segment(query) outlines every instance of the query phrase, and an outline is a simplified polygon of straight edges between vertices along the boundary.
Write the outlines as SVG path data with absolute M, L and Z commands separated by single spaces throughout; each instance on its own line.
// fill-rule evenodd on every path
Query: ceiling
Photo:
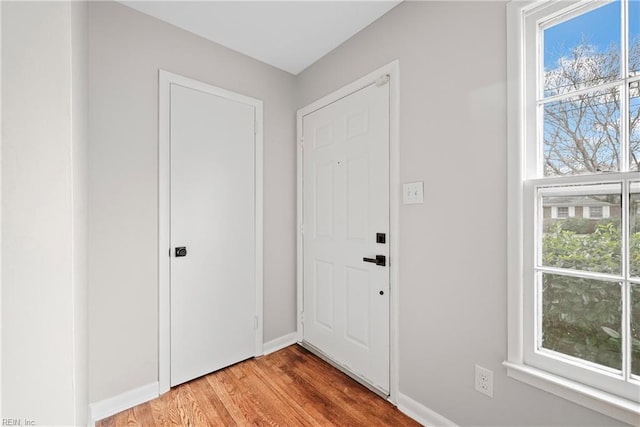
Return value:
M 403 0 L 377 1 L 192 1 L 122 1 L 120 3 L 186 30 L 295 75 L 303 70 L 400 3 Z

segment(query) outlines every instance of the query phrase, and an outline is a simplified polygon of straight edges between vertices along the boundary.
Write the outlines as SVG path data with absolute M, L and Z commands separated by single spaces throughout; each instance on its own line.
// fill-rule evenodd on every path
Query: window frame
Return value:
M 536 180 L 539 161 L 531 161 L 526 159 L 539 159 L 541 155 L 535 128 L 525 124 L 538 122 L 538 108 L 531 108 L 531 94 L 536 94 L 533 103 L 537 103 L 537 80 L 524 77 L 532 72 L 537 76 L 537 61 L 530 60 L 532 54 L 537 58 L 539 45 L 538 23 L 542 18 L 564 20 L 596 7 L 605 2 L 575 1 L 554 2 L 546 0 L 521 1 L 513 0 L 507 4 L 508 148 L 508 242 L 508 344 L 507 359 L 504 363 L 508 376 L 615 418 L 632 424 L 636 423 L 640 414 L 640 403 L 582 382 L 580 372 L 585 368 L 581 363 L 576 375 L 567 375 L 536 361 L 532 365 L 525 342 L 530 343 L 535 322 L 535 300 L 531 295 L 533 278 L 524 274 L 533 271 L 535 247 L 526 247 L 527 242 L 535 241 L 532 235 L 536 231 L 526 225 L 535 223 L 535 192 L 542 179 Z M 624 182 L 629 179 L 629 172 L 615 172 L 604 175 L 591 175 L 553 178 L 554 184 L 584 184 L 608 182 Z M 572 363 L 563 357 L 561 362 L 568 367 Z M 533 49 L 525 44 L 533 37 Z M 566 8 L 574 5 L 578 7 L 567 13 Z M 627 117 L 628 111 L 620 111 L 621 117 Z M 627 162 L 626 154 L 620 161 Z M 628 209 L 627 204 L 623 203 L 622 209 Z M 626 39 L 621 45 L 626 47 Z

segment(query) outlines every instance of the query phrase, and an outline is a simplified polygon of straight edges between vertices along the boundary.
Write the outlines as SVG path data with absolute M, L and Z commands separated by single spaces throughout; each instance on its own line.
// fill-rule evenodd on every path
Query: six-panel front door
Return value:
M 170 238 L 171 244 L 170 285 L 170 382 L 173 386 L 254 356 L 257 324 L 256 307 L 256 271 L 255 108 L 247 104 L 176 84 L 170 84 Z
M 303 339 L 341 365 L 384 393 L 389 391 L 389 144 L 389 85 L 383 81 L 380 85 L 373 84 L 303 117 L 303 324 Z

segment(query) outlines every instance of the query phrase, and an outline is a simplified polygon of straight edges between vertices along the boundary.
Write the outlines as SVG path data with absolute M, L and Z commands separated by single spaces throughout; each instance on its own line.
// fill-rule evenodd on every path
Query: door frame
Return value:
M 297 323 L 296 337 L 298 342 L 303 342 L 302 314 L 304 306 L 303 284 L 304 276 L 304 258 L 302 228 L 303 224 L 303 154 L 302 133 L 303 117 L 358 91 L 374 83 L 381 77 L 387 75 L 389 79 L 390 90 L 389 103 L 389 163 L 390 253 L 389 257 L 390 279 L 389 342 L 390 346 L 389 363 L 389 401 L 396 404 L 398 396 L 399 350 L 399 269 L 400 256 L 399 233 L 400 183 L 399 128 L 399 99 L 400 91 L 399 60 L 395 60 L 304 107 L 297 111 L 297 227 L 296 231 L 297 237 L 297 307 L 296 311 Z
M 159 111 L 158 122 L 159 130 L 158 177 L 159 181 L 158 196 L 158 316 L 159 320 L 158 351 L 158 365 L 159 393 L 166 393 L 170 388 L 171 355 L 170 350 L 170 292 L 171 288 L 170 271 L 170 140 L 170 85 L 174 84 L 245 104 L 254 107 L 255 115 L 254 163 L 255 181 L 255 271 L 256 289 L 255 314 L 258 319 L 255 335 L 255 347 L 254 356 L 263 355 L 263 101 L 160 69 L 159 74 Z

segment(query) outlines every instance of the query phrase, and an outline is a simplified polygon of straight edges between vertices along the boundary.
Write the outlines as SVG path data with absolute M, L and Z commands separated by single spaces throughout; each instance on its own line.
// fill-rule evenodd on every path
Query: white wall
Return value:
M 75 404 L 76 425 L 86 425 L 88 405 L 88 261 L 87 253 L 88 243 L 88 97 L 88 73 L 87 69 L 88 51 L 88 24 L 87 3 L 73 0 L 70 4 L 71 51 L 72 130 L 72 150 L 71 155 L 73 183 L 72 194 L 73 209 L 72 214 L 73 288 L 74 338 L 74 369 L 73 384 Z
M 86 68 L 82 52 L 76 58 L 74 48 L 80 53 L 86 19 L 81 5 L 71 6 L 69 2 L 47 3 L 2 2 L 2 10 L 2 347 L 2 418 L 28 419 L 40 425 L 86 424 L 86 331 L 84 324 L 86 279 L 83 249 L 85 244 L 86 160 L 83 153 L 86 145 L 85 78 Z
M 505 4 L 501 2 L 404 2 L 303 72 L 298 79 L 298 107 L 302 107 L 359 77 L 395 59 L 400 61 L 400 116 L 401 182 L 425 181 L 425 204 L 401 206 L 400 337 L 400 392 L 461 425 L 561 425 L 588 426 L 619 425 L 616 421 L 580 406 L 507 378 L 501 364 L 506 358 L 507 336 L 506 295 L 506 176 L 507 143 L 506 128 L 506 28 Z M 472 390 L 475 363 L 495 371 L 495 391 L 493 400 Z
M 293 76 L 114 2 L 91 2 L 89 6 L 89 89 L 90 139 L 89 258 L 90 402 L 97 402 L 158 380 L 158 267 L 157 263 L 158 227 L 158 69 L 163 69 L 264 100 L 264 340 L 268 341 L 295 331 L 295 134 L 294 81 Z

